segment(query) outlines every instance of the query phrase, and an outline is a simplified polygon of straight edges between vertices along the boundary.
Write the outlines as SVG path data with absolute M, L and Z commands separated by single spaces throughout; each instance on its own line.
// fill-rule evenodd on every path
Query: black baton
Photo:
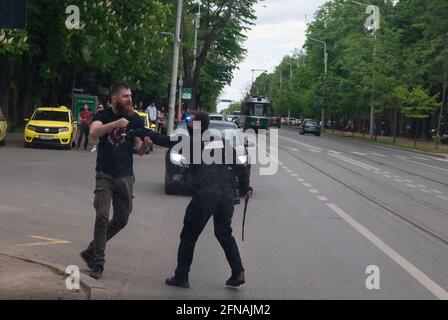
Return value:
M 244 235 L 245 223 L 247 208 L 249 200 L 249 197 L 246 197 L 245 202 L 244 212 L 243 217 L 242 234 L 242 241 L 244 241 Z

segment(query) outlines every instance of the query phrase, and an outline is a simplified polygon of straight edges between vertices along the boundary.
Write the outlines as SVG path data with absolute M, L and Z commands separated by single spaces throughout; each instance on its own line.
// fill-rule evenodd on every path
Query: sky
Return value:
M 279 65 L 283 57 L 291 53 L 296 49 L 302 48 L 306 38 L 306 33 L 307 23 L 313 21 L 316 10 L 328 0 L 265 0 L 256 5 L 255 9 L 257 18 L 256 23 L 247 34 L 248 40 L 243 44 L 247 51 L 246 59 L 242 62 L 234 72 L 234 78 L 230 86 L 225 87 L 219 99 L 228 99 L 237 102 L 243 98 L 243 93 L 251 84 L 252 74 L 251 70 L 256 69 L 267 70 L 271 72 Z M 218 112 L 227 107 L 230 103 L 218 103 Z M 263 71 L 254 71 L 255 78 L 260 75 Z

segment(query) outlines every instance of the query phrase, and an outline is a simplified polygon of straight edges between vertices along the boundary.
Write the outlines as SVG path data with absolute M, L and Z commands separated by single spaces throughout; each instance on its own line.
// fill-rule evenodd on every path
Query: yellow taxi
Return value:
M 143 118 L 145 123 L 145 127 L 151 130 L 155 131 L 157 127 L 156 124 L 151 124 L 151 126 L 148 124 L 150 123 L 148 114 L 145 112 L 135 111 L 139 116 Z
M 156 131 L 157 126 L 154 124 L 152 124 L 150 125 L 149 117 L 147 113 L 145 112 L 135 111 L 138 115 L 144 119 L 145 127 L 146 128 L 151 130 Z M 153 146 L 151 146 L 150 149 L 151 153 L 153 150 Z
M 27 147 L 38 145 L 49 146 L 57 146 L 62 147 L 68 150 L 75 146 L 78 128 L 77 123 L 74 119 L 71 110 L 64 106 L 59 107 L 40 107 L 35 110 L 31 118 L 32 119 L 25 119 L 27 122 L 24 132 L 24 145 Z
M 8 125 L 7 127 L 7 122 L 6 118 L 0 108 L 0 145 L 4 145 L 6 140 Z

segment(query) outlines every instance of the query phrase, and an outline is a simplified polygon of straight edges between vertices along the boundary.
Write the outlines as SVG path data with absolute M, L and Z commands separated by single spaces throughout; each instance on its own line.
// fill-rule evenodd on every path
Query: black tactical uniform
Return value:
M 195 245 L 201 233 L 205 227 L 211 216 L 213 216 L 215 235 L 223 249 L 232 271 L 232 277 L 227 281 L 226 285 L 238 286 L 244 283 L 244 271 L 236 241 L 232 235 L 231 223 L 234 210 L 235 188 L 235 170 L 240 170 L 239 179 L 245 193 L 250 190 L 249 183 L 249 174 L 246 169 L 242 170 L 236 165 L 234 152 L 234 165 L 226 165 L 224 159 L 225 151 L 223 151 L 223 164 L 206 164 L 202 161 L 198 164 L 193 164 L 193 158 L 190 162 L 190 170 L 192 185 L 192 199 L 187 207 L 180 239 L 177 267 L 175 271 L 175 277 L 166 280 L 166 284 L 185 288 L 189 288 L 188 275 L 193 257 Z M 156 145 L 171 147 L 174 143 L 167 137 L 158 135 L 154 133 L 150 137 Z M 189 128 L 190 138 L 190 150 L 193 150 L 193 137 L 191 128 Z M 224 140 L 225 147 L 231 147 Z M 205 145 L 201 142 L 202 151 Z

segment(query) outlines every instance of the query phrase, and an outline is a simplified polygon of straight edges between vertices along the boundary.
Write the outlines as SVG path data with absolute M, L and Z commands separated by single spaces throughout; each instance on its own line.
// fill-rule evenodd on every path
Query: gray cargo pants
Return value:
M 103 268 L 105 261 L 105 254 L 106 242 L 112 238 L 122 229 L 127 225 L 128 219 L 132 209 L 133 191 L 133 187 L 135 180 L 135 176 L 120 177 L 116 178 L 99 171 L 96 175 L 96 184 L 94 194 L 94 207 L 96 211 L 96 216 L 93 241 L 89 245 L 87 252 L 94 260 L 94 264 L 96 268 Z M 110 208 L 111 202 L 113 207 L 113 218 L 109 221 Z

